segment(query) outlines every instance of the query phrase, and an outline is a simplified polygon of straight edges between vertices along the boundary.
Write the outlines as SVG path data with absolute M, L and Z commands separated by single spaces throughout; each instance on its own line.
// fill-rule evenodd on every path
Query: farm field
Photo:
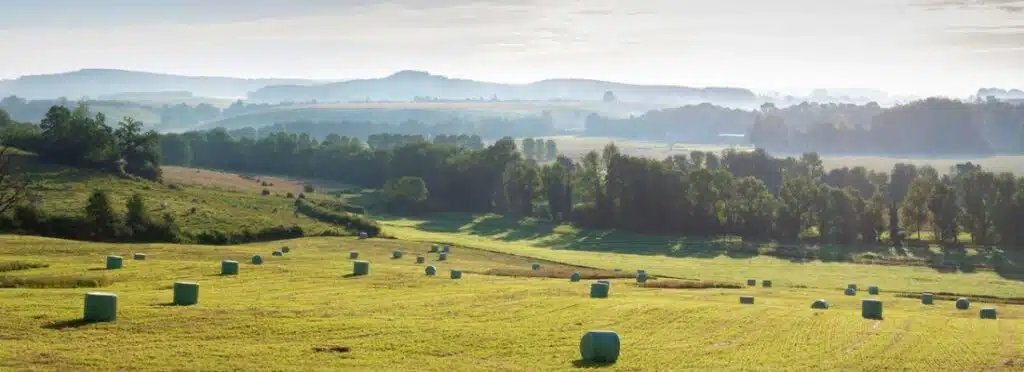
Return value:
M 864 287 L 883 280 L 880 298 L 884 304 L 884 320 L 862 319 L 859 302 L 869 295 L 845 296 L 828 281 L 792 273 L 797 264 L 756 265 L 749 271 L 737 265 L 717 273 L 729 282 L 743 283 L 746 278 L 774 279 L 773 288 L 749 287 L 726 289 L 665 289 L 652 287 L 672 279 L 660 278 L 641 288 L 630 278 L 612 279 L 609 299 L 589 299 L 590 280 L 573 283 L 565 278 L 511 277 L 483 273 L 531 272 L 530 263 L 541 262 L 539 275 L 576 270 L 601 275 L 614 273 L 577 268 L 536 259 L 454 246 L 447 262 L 436 262 L 437 254 L 426 254 L 427 264 L 438 267 L 437 277 L 427 277 L 414 257 L 428 250 L 429 244 L 395 240 L 340 238 L 308 238 L 282 242 L 223 247 L 150 244 L 98 244 L 29 237 L 0 236 L 0 268 L 11 262 L 46 264 L 50 266 L 0 273 L 1 278 L 61 287 L 62 277 L 78 277 L 107 285 L 102 288 L 0 288 L 0 335 L 0 369 L 21 370 L 274 370 L 563 371 L 592 366 L 580 360 L 579 340 L 587 330 L 615 330 L 622 340 L 618 363 L 602 368 L 611 371 L 717 370 L 909 370 L 932 371 L 1019 370 L 1024 362 L 1024 310 L 1016 305 L 972 303 L 969 310 L 956 310 L 951 301 L 937 299 L 934 305 L 923 305 L 916 299 L 898 297 L 884 285 L 885 276 L 900 274 L 897 268 L 869 267 L 844 279 Z M 82 323 L 83 294 L 98 290 L 118 294 L 117 321 L 108 323 Z M 623 274 L 643 268 L 652 274 L 703 279 L 709 273 L 684 266 L 625 266 L 633 262 L 610 254 L 597 256 L 621 266 Z M 197 306 L 171 306 L 172 282 L 195 281 L 201 287 Z M 353 249 L 372 264 L 369 277 L 346 277 L 353 269 L 347 254 Z M 218 269 L 223 258 L 241 261 L 239 276 L 221 276 Z M 118 253 L 127 259 L 122 270 L 103 270 L 105 255 Z M 999 320 L 978 319 L 979 307 L 997 306 Z M 832 309 L 813 310 L 810 303 L 819 298 L 830 301 Z M 449 268 L 466 270 L 461 280 L 448 279 Z M 283 245 L 292 249 L 281 258 L 268 254 Z M 738 296 L 754 295 L 755 305 L 740 305 Z M 259 266 L 248 263 L 253 254 L 262 254 L 266 262 Z M 145 261 L 130 260 L 132 253 L 147 253 Z M 404 258 L 391 259 L 393 250 L 404 250 Z M 527 250 L 517 253 L 528 256 L 539 251 Z
M 692 151 L 707 151 L 720 152 L 727 148 L 736 148 L 740 150 L 753 150 L 749 145 L 740 146 L 693 144 L 680 143 L 672 144 L 649 141 L 616 139 L 616 138 L 570 136 L 554 136 L 542 138 L 555 140 L 560 153 L 573 158 L 578 158 L 592 150 L 599 152 L 607 144 L 613 142 L 626 154 L 662 159 L 677 154 L 688 154 Z M 822 155 L 822 162 L 826 169 L 861 166 L 871 170 L 889 172 L 896 163 L 907 163 L 919 166 L 930 165 L 940 172 L 946 172 L 955 164 L 969 161 L 993 172 L 1010 172 L 1024 175 L 1024 155 L 1004 155 L 981 158 L 965 158 L 961 159 L 951 158 L 912 158 L 881 156 L 834 156 Z M 768 153 L 774 156 L 782 156 L 778 154 Z

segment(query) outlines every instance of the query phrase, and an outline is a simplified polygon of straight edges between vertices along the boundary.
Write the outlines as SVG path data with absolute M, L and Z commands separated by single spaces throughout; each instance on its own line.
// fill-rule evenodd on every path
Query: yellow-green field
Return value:
M 998 305 L 1000 320 L 978 320 L 979 302 L 966 311 L 955 310 L 951 301 L 936 301 L 933 307 L 883 291 L 884 321 L 862 319 L 859 306 L 866 293 L 849 298 L 833 287 L 834 275 L 851 274 L 847 281 L 868 285 L 899 273 L 891 268 L 871 267 L 836 273 L 838 267 L 820 267 L 813 276 L 791 272 L 798 265 L 755 265 L 753 272 L 735 264 L 730 279 L 739 283 L 755 272 L 762 279 L 777 279 L 774 288 L 681 290 L 637 287 L 631 279 L 615 279 L 608 299 L 589 299 L 589 281 L 572 283 L 563 278 L 534 278 L 481 275 L 488 269 L 529 267 L 530 259 L 455 246 L 448 262 L 436 262 L 436 254 L 429 254 L 427 263 L 438 266 L 439 276 L 427 278 L 413 257 L 428 250 L 427 244 L 388 240 L 337 238 L 312 238 L 283 242 L 226 247 L 94 244 L 37 238 L 0 236 L 0 263 L 14 261 L 45 263 L 50 267 L 7 272 L 0 275 L 33 278 L 64 276 L 104 277 L 113 282 L 105 288 L 0 289 L 0 370 L 245 370 L 560 371 L 580 368 L 578 342 L 587 329 L 610 329 L 620 333 L 622 349 L 618 363 L 604 369 L 612 371 L 722 370 L 903 370 L 942 371 L 1019 370 L 1024 364 L 1024 311 L 1018 306 Z M 119 295 L 117 322 L 85 324 L 81 322 L 84 293 L 97 289 Z M 199 305 L 185 307 L 169 306 L 173 281 L 197 281 L 201 287 Z M 707 270 L 693 271 L 698 265 L 645 267 L 650 273 L 700 278 Z M 101 270 L 106 254 L 122 254 L 128 259 L 136 252 L 148 253 L 147 261 L 126 261 L 123 270 Z M 353 270 L 347 252 L 356 250 L 373 265 L 368 277 L 345 277 Z M 238 277 L 218 276 L 221 259 L 238 259 L 242 264 Z M 819 297 L 831 301 L 831 310 L 811 310 L 810 303 Z M 447 279 L 450 267 L 468 270 L 461 280 Z M 271 257 L 269 253 L 284 244 L 294 249 L 283 257 Z M 267 262 L 261 266 L 248 264 L 250 255 L 263 254 Z M 755 305 L 739 305 L 739 295 L 755 295 Z M 314 352 L 314 348 L 349 347 L 347 352 Z M 598 258 L 626 265 L 630 260 L 601 254 Z M 389 258 L 396 248 L 406 251 L 402 259 Z M 558 265 L 544 261 L 545 270 Z

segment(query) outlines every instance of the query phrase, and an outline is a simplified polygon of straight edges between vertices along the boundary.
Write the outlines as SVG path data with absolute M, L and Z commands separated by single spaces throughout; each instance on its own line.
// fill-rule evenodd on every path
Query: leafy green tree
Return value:
M 930 200 L 935 184 L 926 177 L 917 177 L 911 183 L 904 199 L 901 210 L 905 222 L 910 230 L 916 231 L 919 239 L 922 229 L 928 221 L 930 209 Z
M 928 208 L 931 212 L 933 216 L 933 222 L 936 239 L 940 241 L 949 241 L 958 242 L 960 216 L 961 212 L 959 207 L 956 202 L 956 198 L 955 191 L 949 186 L 943 183 L 936 183 L 932 189 L 928 199 Z
M 91 235 L 94 239 L 103 240 L 111 239 L 115 237 L 119 231 L 120 223 L 119 217 L 114 211 L 107 193 L 102 190 L 96 190 L 90 195 L 85 208 L 85 215 L 87 223 L 90 227 Z
M 429 197 L 429 192 L 425 183 L 422 178 L 406 176 L 387 182 L 382 191 L 382 195 L 384 202 L 388 205 L 390 209 L 407 212 L 418 213 L 423 211 L 424 205 Z

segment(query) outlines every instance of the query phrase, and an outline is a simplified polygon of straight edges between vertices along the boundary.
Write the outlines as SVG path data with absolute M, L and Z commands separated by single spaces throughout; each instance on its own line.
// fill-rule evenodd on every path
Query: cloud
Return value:
M 1024 1 L 1018 0 L 924 0 L 913 4 L 931 10 L 938 10 L 959 9 L 963 10 L 976 9 L 990 9 L 1013 13 L 1018 13 L 1024 11 Z

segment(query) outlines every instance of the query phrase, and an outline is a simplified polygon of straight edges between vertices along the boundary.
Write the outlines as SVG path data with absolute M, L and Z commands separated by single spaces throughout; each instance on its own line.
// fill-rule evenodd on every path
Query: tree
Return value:
M 388 182 L 384 185 L 382 192 L 383 199 L 389 209 L 400 211 L 415 213 L 423 212 L 424 203 L 429 199 L 429 192 L 425 183 L 422 178 L 405 176 Z
M 925 177 L 917 177 L 911 183 L 902 204 L 901 210 L 906 224 L 909 229 L 916 231 L 919 239 L 922 228 L 927 223 L 930 209 L 929 203 L 934 184 Z
M 618 100 L 615 94 L 611 91 L 606 91 L 603 96 L 603 101 L 606 102 L 615 102 Z
M 91 229 L 91 237 L 97 240 L 107 240 L 115 237 L 118 231 L 119 220 L 117 215 L 114 211 L 107 193 L 102 190 L 96 190 L 91 195 L 88 200 L 85 210 L 86 220 Z
M 159 135 L 154 131 L 142 133 L 143 123 L 126 116 L 114 133 L 117 143 L 119 156 L 123 164 L 124 172 L 155 181 L 160 181 L 162 177 L 162 172 L 159 166 L 160 161 L 159 144 Z
M 559 156 L 556 142 L 550 139 L 545 141 L 546 152 L 546 156 L 545 160 L 552 160 Z
M 958 235 L 959 231 L 958 227 L 958 223 L 960 219 L 960 209 L 957 205 L 955 191 L 949 186 L 943 183 L 936 183 L 932 189 L 927 204 L 933 216 L 933 223 L 936 240 L 959 242 Z
M 990 239 L 992 230 L 992 217 L 996 204 L 996 186 L 995 175 L 989 172 L 982 171 L 978 168 L 962 170 L 956 177 L 958 199 L 962 200 L 963 210 L 963 225 L 970 234 L 974 243 L 987 244 L 992 243 Z
M 0 142 L 0 215 L 3 215 L 10 210 L 24 201 L 28 195 L 28 182 L 14 164 L 11 148 Z

